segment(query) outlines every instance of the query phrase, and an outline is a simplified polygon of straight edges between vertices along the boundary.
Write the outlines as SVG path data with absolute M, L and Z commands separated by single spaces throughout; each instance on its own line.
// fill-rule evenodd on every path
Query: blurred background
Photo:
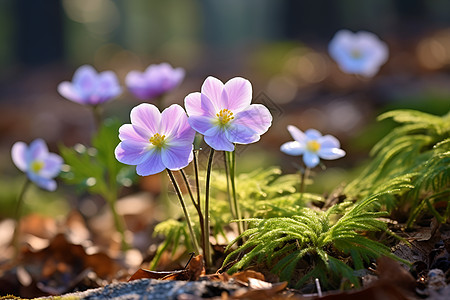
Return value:
M 371 146 L 391 128 L 392 124 L 376 124 L 376 116 L 384 111 L 395 108 L 409 108 L 442 115 L 450 109 L 450 2 L 443 0 L 347 0 L 337 1 L 203 0 L 167 1 L 145 0 L 0 0 L 0 218 L 5 211 L 1 203 L 13 202 L 25 178 L 11 161 L 10 150 L 14 142 L 21 141 L 28 143 L 39 137 L 47 141 L 51 151 L 57 152 L 60 142 L 70 147 L 79 142 L 88 144 L 94 124 L 88 109 L 61 97 L 56 90 L 58 83 L 71 79 L 75 70 L 83 64 L 91 64 L 99 71 L 114 70 L 122 84 L 127 73 L 132 70 L 144 71 L 148 64 L 166 62 L 186 70 L 186 78 L 180 86 L 166 97 L 166 104 L 181 103 L 187 94 L 199 90 L 205 78 L 210 75 L 226 81 L 235 76 L 245 77 L 253 83 L 254 103 L 263 103 L 271 109 L 274 117 L 273 125 L 257 144 L 241 147 L 238 153 L 238 172 L 276 164 L 286 172 L 295 172 L 296 158 L 279 153 L 279 145 L 291 139 L 285 127 L 291 123 L 303 130 L 314 128 L 337 137 L 348 154 L 344 159 L 327 162 L 328 172 L 317 171 L 320 185 L 311 188 L 319 192 L 329 192 L 352 175 L 352 170 L 366 160 Z M 341 29 L 372 31 L 388 44 L 390 55 L 388 61 L 373 78 L 369 79 L 343 73 L 328 55 L 327 46 L 334 34 Z M 129 123 L 129 110 L 141 102 L 125 91 L 119 98 L 106 105 L 106 115 L 118 117 L 123 123 Z M 62 203 L 57 193 L 47 193 L 34 189 L 35 198 L 44 199 L 46 213 L 65 211 L 67 203 Z M 30 209 L 41 209 L 43 202 L 33 201 Z

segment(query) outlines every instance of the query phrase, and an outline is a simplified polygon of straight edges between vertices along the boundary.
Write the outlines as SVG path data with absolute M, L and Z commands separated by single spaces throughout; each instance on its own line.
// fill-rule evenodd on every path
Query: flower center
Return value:
M 309 152 L 314 152 L 314 153 L 318 151 L 321 147 L 320 143 L 315 140 L 310 140 L 312 141 L 308 141 L 306 146 L 307 150 L 311 151 Z
M 37 173 L 44 167 L 44 163 L 41 161 L 33 161 L 31 164 L 31 170 L 33 173 Z
M 154 136 L 149 139 L 150 143 L 151 143 L 155 146 L 160 148 L 164 146 L 165 135 L 162 135 L 162 136 L 158 133 L 157 132 Z
M 351 53 L 351 57 L 355 59 L 358 59 L 362 57 L 362 54 L 360 50 L 358 49 L 352 49 Z
M 221 109 L 216 115 L 218 118 L 219 122 L 221 125 L 225 125 L 230 122 L 230 121 L 234 119 L 233 112 L 227 109 Z

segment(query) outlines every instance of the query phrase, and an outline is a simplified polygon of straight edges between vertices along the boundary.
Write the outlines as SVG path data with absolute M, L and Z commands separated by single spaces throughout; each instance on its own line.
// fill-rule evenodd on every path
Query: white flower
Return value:
M 334 136 L 328 135 L 323 136 L 320 132 L 314 129 L 307 129 L 304 133 L 295 126 L 289 125 L 287 128 L 294 140 L 286 143 L 281 146 L 280 150 L 286 154 L 296 156 L 303 155 L 303 161 L 308 168 L 313 168 L 319 164 L 320 158 L 330 160 L 341 158 L 346 154 L 344 150 L 340 149 L 340 143 Z
M 382 65 L 387 61 L 389 53 L 387 45 L 374 34 L 366 31 L 361 31 L 354 33 L 348 30 L 340 30 L 334 36 L 329 45 L 329 51 L 330 55 L 337 63 L 343 72 L 351 74 L 357 74 L 368 77 L 374 76 Z

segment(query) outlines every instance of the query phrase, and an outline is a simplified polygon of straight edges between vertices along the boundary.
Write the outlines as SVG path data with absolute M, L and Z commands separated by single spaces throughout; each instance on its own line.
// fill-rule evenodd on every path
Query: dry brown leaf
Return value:
M 202 255 L 198 255 L 193 257 L 187 266 L 185 270 L 165 271 L 153 271 L 144 269 L 140 269 L 132 275 L 128 281 L 145 278 L 153 279 L 170 280 L 194 281 L 199 279 L 199 277 L 205 274 L 205 270 Z

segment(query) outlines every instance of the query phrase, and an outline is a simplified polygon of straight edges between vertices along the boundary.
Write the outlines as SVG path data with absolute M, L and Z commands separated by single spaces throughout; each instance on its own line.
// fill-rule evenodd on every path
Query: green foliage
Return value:
M 150 264 L 150 269 L 155 269 L 164 251 L 171 249 L 172 256 L 175 254 L 180 244 L 184 244 L 187 249 L 191 249 L 191 246 L 189 234 L 186 230 L 186 223 L 171 219 L 164 221 L 155 226 L 154 232 L 154 236 L 161 235 L 165 236 L 163 243 L 160 244 L 155 255 L 155 256 Z
M 118 130 L 120 123 L 116 120 L 106 120 L 98 132 L 92 139 L 93 148 L 78 144 L 72 148 L 61 145 L 59 146 L 60 153 L 69 169 L 62 173 L 61 176 L 67 184 L 76 185 L 82 191 L 86 190 L 91 193 L 101 195 L 109 200 L 117 196 L 117 191 L 120 185 L 131 185 L 134 172 L 130 167 L 120 163 L 115 159 L 114 150 L 120 141 L 118 137 Z
M 442 221 L 449 217 L 449 206 L 442 217 L 434 208 L 433 203 L 448 199 L 450 187 L 450 160 L 449 156 L 450 146 L 449 138 L 450 134 L 450 112 L 441 117 L 413 110 L 394 110 L 381 115 L 379 121 L 390 118 L 402 125 L 394 129 L 376 144 L 370 153 L 374 158 L 361 175 L 347 186 L 344 192 L 347 196 L 356 199 L 375 193 L 378 187 L 390 181 L 401 180 L 406 177 L 410 178 L 410 186 L 406 186 L 403 190 L 396 195 L 390 195 L 382 199 L 389 211 L 401 205 L 410 206 L 411 214 L 408 224 L 409 227 L 425 207 L 439 220 Z
M 238 200 L 242 214 L 247 217 L 269 218 L 270 217 L 281 216 L 285 217 L 294 215 L 308 203 L 312 201 L 320 202 L 324 199 L 317 195 L 304 193 L 302 197 L 295 187 L 299 185 L 299 175 L 282 175 L 281 170 L 277 167 L 272 167 L 267 169 L 258 169 L 252 172 L 239 174 L 236 179 Z M 230 207 L 227 197 L 227 185 L 225 172 L 212 171 L 211 189 L 210 218 L 212 229 L 212 235 L 216 237 L 221 236 L 227 240 L 226 231 L 232 219 Z M 182 221 L 168 220 L 163 222 L 165 230 L 159 230 L 160 234 L 166 236 L 166 240 L 160 246 L 158 253 L 163 249 L 176 247 L 175 242 L 185 243 L 186 237 L 184 240 L 178 239 L 168 238 L 168 235 L 176 236 L 180 226 L 187 226 L 184 220 Z M 196 235 L 199 239 L 200 237 L 198 218 L 192 217 L 191 220 L 194 224 L 194 229 L 197 230 Z M 195 216 L 196 212 L 191 202 L 186 201 L 191 216 Z M 157 255 L 151 264 L 156 265 L 160 255 Z M 185 199 L 190 198 L 186 195 Z
M 227 251 L 240 239 L 247 239 L 245 243 L 230 253 L 222 264 L 227 266 L 240 252 L 245 253 L 228 271 L 233 272 L 248 267 L 253 263 L 259 264 L 263 263 L 270 268 L 272 272 L 279 275 L 281 280 L 291 281 L 292 275 L 301 261 L 310 266 L 304 273 L 301 279 L 296 282 L 297 287 L 313 277 L 318 277 L 323 283 L 328 285 L 339 284 L 336 280 L 344 277 L 354 284 L 360 285 L 354 271 L 364 267 L 364 263 L 383 255 L 395 258 L 388 247 L 379 242 L 370 239 L 361 232 L 380 231 L 387 231 L 386 223 L 379 219 L 387 213 L 383 212 L 376 212 L 369 210 L 381 195 L 397 192 L 407 181 L 398 182 L 385 186 L 383 192 L 369 197 L 356 204 L 344 203 L 340 205 L 336 205 L 325 211 L 320 211 L 309 208 L 303 208 L 295 215 L 288 217 L 279 217 L 264 219 L 251 219 L 247 220 L 251 225 L 249 229 L 229 244 Z M 341 260 L 352 257 L 353 269 Z

